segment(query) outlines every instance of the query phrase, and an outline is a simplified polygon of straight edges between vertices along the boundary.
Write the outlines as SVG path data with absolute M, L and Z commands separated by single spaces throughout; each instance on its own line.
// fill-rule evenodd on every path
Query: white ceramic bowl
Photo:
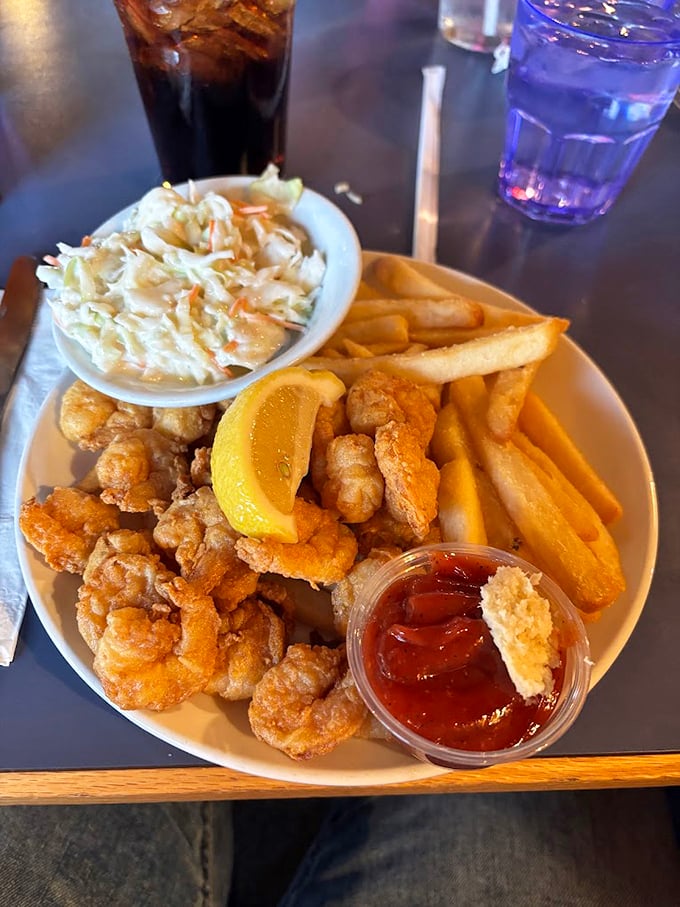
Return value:
M 133 376 L 105 374 L 93 364 L 89 355 L 78 342 L 68 337 L 54 324 L 53 331 L 55 342 L 68 367 L 80 378 L 95 389 L 126 402 L 150 406 L 175 407 L 206 404 L 232 398 L 252 382 L 277 369 L 298 363 L 320 349 L 343 320 L 354 296 L 361 277 L 362 261 L 359 241 L 350 220 L 325 197 L 305 188 L 291 218 L 306 230 L 313 245 L 323 253 L 326 261 L 326 271 L 311 319 L 302 333 L 289 332 L 288 342 L 268 362 L 244 375 L 205 385 L 192 385 L 170 379 L 162 383 L 145 381 Z M 195 184 L 200 193 L 211 191 L 237 194 L 256 177 L 236 176 L 197 180 Z M 120 229 L 136 203 L 116 214 L 95 230 L 93 236 L 103 236 Z M 187 183 L 172 187 L 185 196 Z
M 592 665 L 585 627 L 576 609 L 556 583 L 543 574 L 536 586 L 538 592 L 549 601 L 564 655 L 564 675 L 561 689 L 548 720 L 532 735 L 513 746 L 492 750 L 458 749 L 434 742 L 420 735 L 393 715 L 372 685 L 365 664 L 363 649 L 367 625 L 379 600 L 395 583 L 437 570 L 438 560 L 443 557 L 453 567 L 458 556 L 480 558 L 489 565 L 519 567 L 528 577 L 539 573 L 537 568 L 511 553 L 480 545 L 438 543 L 413 549 L 391 560 L 373 575 L 361 590 L 350 615 L 347 634 L 347 650 L 350 667 L 359 692 L 373 714 L 399 742 L 419 760 L 451 769 L 476 769 L 527 758 L 540 752 L 560 738 L 571 726 L 580 712 L 588 692 Z

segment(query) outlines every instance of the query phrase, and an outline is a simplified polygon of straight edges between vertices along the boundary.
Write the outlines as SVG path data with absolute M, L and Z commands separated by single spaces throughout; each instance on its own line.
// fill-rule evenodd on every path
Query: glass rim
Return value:
M 646 0 L 642 0 L 645 6 L 654 9 L 668 17 L 666 21 L 675 22 L 678 27 L 678 36 L 674 38 L 640 40 L 610 35 L 599 34 L 587 28 L 581 28 L 556 20 L 546 13 L 546 5 L 538 0 L 520 0 L 546 22 L 556 28 L 575 35 L 621 45 L 644 47 L 680 47 L 680 14 L 662 8 Z M 636 6 L 640 5 L 640 0 L 614 0 L 610 5 L 617 9 L 620 5 L 627 6 Z M 606 12 L 607 0 L 595 0 L 599 7 Z M 560 8 L 565 5 L 563 0 L 559 0 Z M 588 4 L 584 1 L 580 6 L 584 7 Z M 580 4 L 574 3 L 576 9 Z M 594 2 L 591 8 L 595 8 Z

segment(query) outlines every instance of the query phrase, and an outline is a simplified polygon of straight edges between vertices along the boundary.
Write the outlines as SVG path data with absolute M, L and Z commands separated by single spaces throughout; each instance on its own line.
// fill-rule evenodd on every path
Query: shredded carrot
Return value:
M 209 350 L 208 355 L 211 360 L 216 367 L 223 373 L 228 377 L 232 377 L 233 373 L 231 369 L 226 365 L 222 365 L 218 362 L 214 353 Z
M 258 205 L 236 202 L 233 205 L 241 215 L 257 215 L 268 214 L 269 210 L 267 204 Z
M 234 351 L 238 348 L 239 344 L 237 340 L 232 340 L 226 344 L 222 348 L 222 352 L 229 353 Z
M 209 227 L 208 242 L 209 252 L 214 252 L 214 238 L 216 223 L 214 219 L 209 220 Z
M 228 311 L 229 316 L 233 317 L 243 312 L 249 311 L 249 304 L 248 300 L 244 297 L 238 297 L 231 305 Z
M 57 258 L 51 255 L 45 255 L 43 259 L 46 263 L 54 267 L 60 268 L 61 264 Z
M 85 235 L 82 239 L 80 244 L 84 247 L 89 247 L 92 243 L 92 237 L 89 235 Z
M 190 305 L 194 303 L 197 299 L 199 295 L 200 289 L 199 285 L 194 285 L 191 290 L 188 297 L 188 301 Z

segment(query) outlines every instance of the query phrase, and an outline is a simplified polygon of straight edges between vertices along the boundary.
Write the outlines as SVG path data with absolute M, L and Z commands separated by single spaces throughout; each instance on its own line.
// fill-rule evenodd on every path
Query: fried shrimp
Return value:
M 357 691 L 348 668 L 344 646 L 334 649 L 303 644 L 296 644 L 289 647 L 283 660 L 268 671 L 256 686 L 248 712 L 252 730 L 257 738 L 282 751 L 293 759 L 302 760 L 329 753 L 338 744 L 354 735 L 363 725 L 367 715 L 367 710 Z
M 343 401 L 339 400 L 328 406 L 323 405 L 319 408 L 316 419 L 313 434 L 310 458 L 310 474 L 313 485 L 317 492 L 321 493 L 327 478 L 326 461 L 327 448 L 333 439 L 350 431 Z
M 180 444 L 151 429 L 139 429 L 107 445 L 101 453 L 96 465 L 96 474 L 102 489 L 101 496 L 104 501 L 117 505 L 120 510 L 128 512 L 146 512 L 151 510 L 158 515 L 170 504 L 173 492 L 181 476 L 188 473 L 188 467 Z
M 394 557 L 401 554 L 401 549 L 393 547 L 389 548 L 373 548 L 364 559 L 356 563 L 347 575 L 335 585 L 331 591 L 331 601 L 333 613 L 334 626 L 338 634 L 343 637 L 346 635 L 349 616 L 356 602 L 358 592 L 380 568 Z
M 64 393 L 60 407 L 59 426 L 64 436 L 84 450 L 99 450 L 104 448 L 116 438 L 137 429 L 150 427 L 152 420 L 152 410 L 148 407 L 125 403 L 116 400 L 90 387 L 78 378 Z
M 207 405 L 171 408 L 153 408 L 153 428 L 160 433 L 177 441 L 182 444 L 190 444 L 206 436 L 211 430 L 217 410 L 214 404 Z
M 358 378 L 348 391 L 346 406 L 348 418 L 353 432 L 375 436 L 376 430 L 390 422 L 407 423 L 416 431 L 422 450 L 426 449 L 433 435 L 436 418 L 435 408 L 427 393 L 415 383 L 403 378 L 376 370 L 369 370 Z
M 305 580 L 314 587 L 335 583 L 347 574 L 353 563 L 357 553 L 357 542 L 351 530 L 337 521 L 333 515 L 313 504 L 297 498 L 294 507 L 294 513 L 299 539 L 297 543 L 286 543 L 268 539 L 259 540 L 247 537 L 238 538 L 236 548 L 239 557 L 258 573 L 276 573 L 283 576 Z
M 119 528 L 119 512 L 113 505 L 104 503 L 96 496 L 73 487 L 56 487 L 41 504 L 34 497 L 22 504 L 19 514 L 19 526 L 26 540 L 43 555 L 49 566 L 58 572 L 82 573 L 101 533 Z
M 385 501 L 388 511 L 397 521 L 407 523 L 418 540 L 424 539 L 438 512 L 437 496 L 439 484 L 439 472 L 436 465 L 425 457 L 416 430 L 407 423 L 391 422 L 376 429 L 375 453 L 378 466 L 385 480 Z
M 268 670 L 283 658 L 287 646 L 289 628 L 286 613 L 290 614 L 294 604 L 286 601 L 288 594 L 282 586 L 264 581 L 255 593 L 244 600 L 234 609 L 220 614 L 221 623 L 217 641 L 218 653 L 214 672 L 205 689 L 209 693 L 216 693 L 228 700 L 250 699 L 257 684 Z M 277 613 L 281 607 L 282 613 Z
M 168 604 L 156 588 L 157 582 L 169 582 L 175 575 L 163 565 L 159 554 L 153 551 L 149 537 L 146 533 L 123 529 L 104 535 L 98 540 L 88 561 L 83 576 L 83 583 L 79 589 L 76 613 L 79 631 L 92 651 L 96 652 L 105 629 L 107 616 L 110 611 L 125 607 L 141 607 L 164 614 Z
M 199 447 L 194 450 L 193 457 L 190 464 L 190 479 L 192 486 L 196 489 L 203 486 L 212 486 L 211 466 L 210 464 L 212 447 Z
M 99 642 L 93 666 L 108 698 L 122 709 L 166 709 L 180 703 L 203 689 L 213 674 L 216 660 L 219 619 L 211 597 L 204 594 L 179 576 L 167 582 L 157 581 L 155 585 L 156 592 L 165 603 L 165 609 L 128 606 L 109 611 L 104 632 Z
M 379 508 L 383 500 L 384 482 L 375 458 L 373 440 L 365 434 L 348 434 L 339 436 L 330 442 L 326 450 L 326 472 L 328 477 L 323 486 L 321 494 L 323 506 L 327 509 L 337 511 L 343 520 L 350 523 L 360 523 L 370 518 Z
M 162 549 L 172 554 L 183 577 L 208 593 L 217 587 L 227 575 L 236 571 L 244 572 L 248 569 L 236 554 L 234 546 L 238 535 L 232 528 L 221 510 L 211 488 L 202 487 L 184 499 L 172 503 L 159 517 L 153 532 L 154 541 Z

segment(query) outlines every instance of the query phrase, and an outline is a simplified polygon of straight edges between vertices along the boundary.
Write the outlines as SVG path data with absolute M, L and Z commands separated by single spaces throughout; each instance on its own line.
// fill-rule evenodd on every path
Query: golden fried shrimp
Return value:
M 56 487 L 41 504 L 34 497 L 23 503 L 19 513 L 19 526 L 26 540 L 42 554 L 50 567 L 58 572 L 82 573 L 100 535 L 106 531 L 118 529 L 120 513 L 115 506 L 105 503 L 95 496 L 74 487 Z
M 340 636 L 346 636 L 349 616 L 356 602 L 358 592 L 363 588 L 368 581 L 382 566 L 401 553 L 401 549 L 395 547 L 373 548 L 364 559 L 356 563 L 347 575 L 335 585 L 331 591 L 331 602 L 335 629 Z
M 313 434 L 310 458 L 310 474 L 313 486 L 320 494 L 327 478 L 326 465 L 326 452 L 329 444 L 337 437 L 350 431 L 343 400 L 338 400 L 329 406 L 323 405 L 319 408 L 316 419 Z
M 375 453 L 378 466 L 385 480 L 385 503 L 389 513 L 398 521 L 407 523 L 418 540 L 424 539 L 438 512 L 437 496 L 439 484 L 439 472 L 436 465 L 424 455 L 417 432 L 411 425 L 406 423 L 391 422 L 376 429 Z
M 128 512 L 144 512 L 152 510 L 158 514 L 167 508 L 180 476 L 189 472 L 186 460 L 178 443 L 151 429 L 138 429 L 108 445 L 101 453 L 96 465 L 96 474 L 102 488 L 101 496 L 104 501 L 117 505 L 119 509 Z
M 326 472 L 328 477 L 322 488 L 321 496 L 323 505 L 326 509 L 337 511 L 343 520 L 350 523 L 360 523 L 370 518 L 379 508 L 383 500 L 384 482 L 375 458 L 373 440 L 365 434 L 348 434 L 339 436 L 330 442 L 326 450 Z
M 230 572 L 248 570 L 235 552 L 234 544 L 239 535 L 232 528 L 223 513 L 211 488 L 202 487 L 183 499 L 172 503 L 159 517 L 153 532 L 154 541 L 163 550 L 173 555 L 183 577 L 205 592 L 212 592 Z
M 156 590 L 156 583 L 170 581 L 175 575 L 163 565 L 159 554 L 153 551 L 149 538 L 145 533 L 123 529 L 103 535 L 98 540 L 88 561 L 83 576 L 83 584 L 79 587 L 76 614 L 79 631 L 91 650 L 95 653 L 106 626 L 109 611 L 124 607 L 141 607 L 162 613 L 168 610 L 167 601 Z
M 348 418 L 353 432 L 375 436 L 376 429 L 390 422 L 408 423 L 414 428 L 418 436 L 421 447 L 426 449 L 433 435 L 436 418 L 436 411 L 426 392 L 418 385 L 406 379 L 374 369 L 362 374 L 348 391 L 346 406 Z
M 194 450 L 193 457 L 190 464 L 190 479 L 192 486 L 196 489 L 203 486 L 212 486 L 211 466 L 210 464 L 212 447 L 199 447 Z
M 269 669 L 283 658 L 288 640 L 288 630 L 285 618 L 277 613 L 278 605 L 267 597 L 267 589 L 279 598 L 288 594 L 279 586 L 280 594 L 275 593 L 273 583 L 265 583 L 257 592 L 240 603 L 235 609 L 220 614 L 221 623 L 217 642 L 218 652 L 214 672 L 205 688 L 205 692 L 218 694 L 228 700 L 250 699 L 253 694 L 255 687 Z
M 160 433 L 177 441 L 182 444 L 191 444 L 208 434 L 213 424 L 217 410 L 214 404 L 207 405 L 171 408 L 153 408 L 153 420 L 152 427 Z
M 347 664 L 344 646 L 334 649 L 303 644 L 296 644 L 289 647 L 283 660 L 268 671 L 256 686 L 249 708 L 250 725 L 257 738 L 282 751 L 292 758 L 302 760 L 329 753 L 338 744 L 354 735 L 366 720 L 367 710 L 357 691 Z
M 67 439 L 85 450 L 101 450 L 119 436 L 140 428 L 147 428 L 151 427 L 152 413 L 151 408 L 118 401 L 90 387 L 81 380 L 76 380 L 64 393 L 61 404 L 59 422 L 60 431 Z
M 339 522 L 331 513 L 298 498 L 294 506 L 294 514 L 299 538 L 297 543 L 285 543 L 267 539 L 260 540 L 246 537 L 239 538 L 236 542 L 236 549 L 239 557 L 258 573 L 275 573 L 283 576 L 304 579 L 314 587 L 335 583 L 348 573 L 357 554 L 357 542 L 351 530 Z
M 108 698 L 122 709 L 166 709 L 180 703 L 203 689 L 213 674 L 216 660 L 219 619 L 212 600 L 179 576 L 167 582 L 156 581 L 156 593 L 164 600 L 166 607 L 163 611 L 154 608 L 128 606 L 109 611 L 106 620 L 106 626 L 95 655 L 93 667 Z

